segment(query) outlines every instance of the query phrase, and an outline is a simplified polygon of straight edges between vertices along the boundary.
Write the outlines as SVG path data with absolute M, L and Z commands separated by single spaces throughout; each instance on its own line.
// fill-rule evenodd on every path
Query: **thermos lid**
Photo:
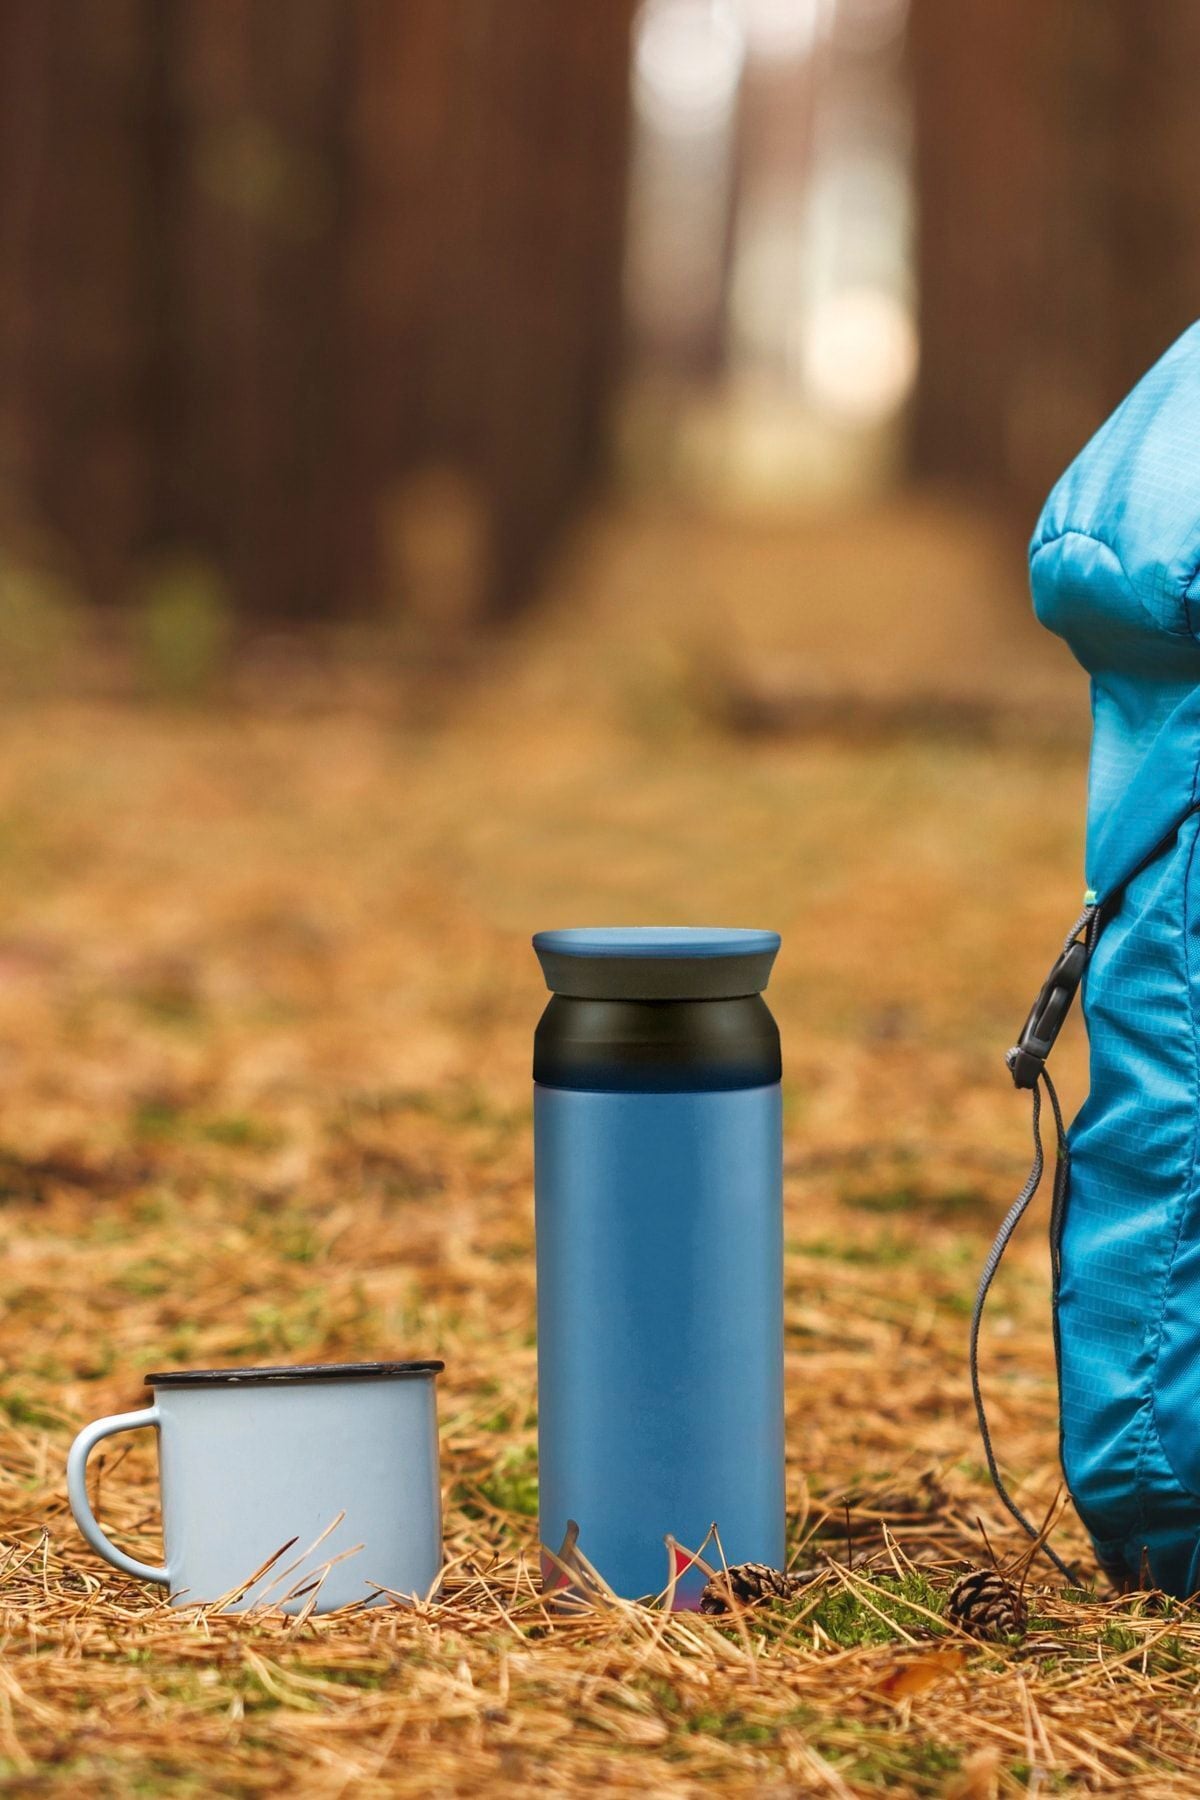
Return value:
M 637 926 L 563 929 L 538 932 L 532 941 L 550 991 L 573 998 L 637 1000 L 732 999 L 761 993 L 766 987 L 781 940 L 777 932 L 751 929 Z

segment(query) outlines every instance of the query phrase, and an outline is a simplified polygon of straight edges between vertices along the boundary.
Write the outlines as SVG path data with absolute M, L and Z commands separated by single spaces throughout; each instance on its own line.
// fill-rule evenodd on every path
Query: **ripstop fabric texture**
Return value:
M 1047 502 L 1030 547 L 1031 581 L 1037 617 L 1065 640 L 1090 676 L 1094 724 L 1087 819 L 1087 880 L 1104 918 L 1083 985 L 1091 1064 L 1090 1094 L 1072 1126 L 1057 1305 L 1063 1464 L 1068 1486 L 1105 1567 L 1118 1579 L 1151 1582 L 1180 1597 L 1200 1588 L 1200 856 L 1200 324 L 1192 326 L 1149 372 L 1064 473 Z

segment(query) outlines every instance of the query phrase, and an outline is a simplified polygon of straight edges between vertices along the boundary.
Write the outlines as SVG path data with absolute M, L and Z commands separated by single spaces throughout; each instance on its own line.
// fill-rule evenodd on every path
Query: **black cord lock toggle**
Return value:
M 1052 968 L 1024 1024 L 1015 1047 L 1009 1053 L 1008 1062 L 1014 1084 L 1019 1089 L 1033 1089 L 1037 1084 L 1071 1007 L 1083 977 L 1090 953 L 1088 942 L 1079 940 L 1069 943 Z

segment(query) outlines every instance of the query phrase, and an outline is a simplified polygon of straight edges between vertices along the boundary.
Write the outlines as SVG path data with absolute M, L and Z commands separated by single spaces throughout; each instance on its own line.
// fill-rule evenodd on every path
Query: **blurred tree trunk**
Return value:
M 347 517 L 357 544 L 355 565 L 382 529 L 395 587 L 420 582 L 445 560 L 438 538 L 460 524 L 485 564 L 484 603 L 508 609 L 523 595 L 546 541 L 596 467 L 619 336 L 627 126 L 629 0 L 571 9 L 558 0 L 360 1 L 354 10 L 351 216 L 347 230 L 346 280 L 347 342 L 363 348 L 350 367 Z M 463 609 L 471 610 L 471 572 L 464 569 L 455 584 Z M 393 480 L 382 491 L 368 479 L 369 469 L 390 468 Z M 400 105 L 396 71 L 407 71 Z
M 1120 379 L 1127 384 L 1200 313 L 1200 163 L 1196 124 L 1196 72 L 1200 65 L 1200 10 L 1189 0 L 1161 0 L 1151 9 L 1128 4 L 1115 8 L 1115 80 L 1119 102 L 1111 165 L 1114 200 L 1113 260 L 1121 279 L 1122 303 L 1116 349 Z
M 125 593 L 145 558 L 185 552 L 217 564 L 245 609 L 304 617 L 380 604 L 470 618 L 518 604 L 597 463 L 618 341 L 631 0 L 573 9 L 555 0 L 66 0 L 0 0 L 0 475 L 67 546 L 89 588 L 108 597 Z
M 1200 11 L 1183 0 L 1164 0 L 1151 11 L 1117 0 L 912 0 L 910 44 L 916 103 L 922 358 L 913 429 L 914 462 L 922 472 L 960 477 L 1013 498 L 1031 514 L 1055 477 L 1139 375 L 1200 310 L 1200 214 L 1196 207 L 1191 87 L 1200 43 Z
M 151 335 L 143 276 L 152 0 L 4 0 L 0 10 L 0 435 L 5 474 L 30 496 L 45 522 L 77 548 L 99 587 L 108 588 L 120 578 L 123 550 L 139 538 L 146 515 L 153 457 L 142 419 L 146 347 Z
M 159 253 L 169 256 L 175 279 L 166 323 L 173 331 L 183 435 L 171 464 L 176 503 L 164 520 L 182 542 L 212 546 L 245 604 L 254 609 L 295 616 L 316 616 L 343 607 L 349 595 L 339 557 L 338 502 L 342 364 L 352 347 L 342 342 L 342 260 L 345 254 L 351 9 L 344 0 L 293 0 L 284 8 L 253 0 L 171 0 L 178 13 L 174 88 L 168 109 L 183 146 L 170 205 L 158 234 Z

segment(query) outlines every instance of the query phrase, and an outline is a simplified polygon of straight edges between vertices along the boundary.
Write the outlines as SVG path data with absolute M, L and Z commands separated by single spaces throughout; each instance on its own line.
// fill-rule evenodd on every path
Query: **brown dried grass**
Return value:
M 587 584 L 461 694 L 412 700 L 392 676 L 291 665 L 290 683 L 189 713 L 96 698 L 10 707 L 0 719 L 0 1228 L 6 1274 L 0 1323 L 0 1769 L 9 1792 L 383 1794 L 573 1792 L 986 1795 L 1074 1789 L 1164 1797 L 1200 1785 L 1196 1722 L 1200 1621 L 1143 1597 L 1064 1598 L 1031 1582 L 1032 1629 L 1020 1645 L 977 1646 L 944 1629 L 939 1605 L 962 1560 L 1020 1548 L 984 1482 L 965 1374 L 965 1310 L 986 1237 L 1024 1170 L 1026 1113 L 1003 1077 L 1002 1053 L 1077 901 L 1083 762 L 1067 745 L 1035 752 L 1020 737 L 739 741 L 708 722 L 672 648 L 695 626 L 687 593 L 647 624 L 638 589 L 677 570 L 659 541 L 630 546 L 600 548 Z M 724 1620 L 669 1616 L 614 1602 L 579 1618 L 548 1616 L 534 1588 L 534 1355 L 527 1057 L 540 997 L 527 934 L 543 923 L 647 917 L 772 922 L 786 937 L 773 997 L 786 1045 L 790 1505 L 798 1553 L 835 1559 L 794 1607 Z M 64 1448 L 81 1420 L 139 1401 L 141 1371 L 157 1364 L 443 1354 L 442 1423 L 450 1577 L 436 1603 L 303 1621 L 181 1614 L 96 1561 L 64 1508 Z M 1002 1273 L 988 1330 L 988 1382 L 1001 1456 L 1033 1510 L 1055 1494 L 1055 1410 L 1044 1248 L 1033 1230 Z M 100 1472 L 102 1516 L 141 1555 L 157 1550 L 152 1447 L 110 1449 Z M 925 610 L 928 646 L 964 641 L 961 617 Z M 867 591 L 847 596 L 878 637 L 889 625 Z M 1081 1091 L 1078 1041 L 1060 1059 L 1068 1092 Z M 1066 1523 L 1055 1541 L 1087 1564 L 1082 1532 Z M 772 557 L 812 583 L 809 550 Z

